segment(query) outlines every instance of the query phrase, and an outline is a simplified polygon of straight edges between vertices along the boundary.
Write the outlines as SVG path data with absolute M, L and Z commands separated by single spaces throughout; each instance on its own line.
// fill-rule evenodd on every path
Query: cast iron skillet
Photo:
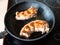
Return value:
M 28 23 L 32 21 L 37 19 L 42 20 L 46 20 L 49 24 L 50 29 L 49 33 L 51 32 L 53 28 L 55 23 L 55 19 L 54 15 L 52 11 L 49 7 L 42 3 L 37 1 L 29 1 L 31 2 L 27 1 L 22 1 L 24 2 L 18 3 L 16 4 L 11 7 L 8 11 L 5 16 L 5 20 L 3 21 L 5 21 L 5 25 L 7 30 L 6 31 L 15 38 L 19 40 L 26 41 L 34 41 L 44 38 L 47 34 L 48 36 L 48 33 L 46 33 L 42 35 L 40 34 L 42 33 L 33 33 L 31 37 L 29 39 L 23 38 L 20 37 L 19 34 L 20 31 L 23 26 Z M 32 18 L 27 20 L 21 21 L 23 20 L 19 20 L 19 21 L 15 19 L 15 15 L 16 11 L 22 11 L 27 9 L 31 6 L 33 6 L 37 8 L 38 10 L 38 14 L 36 15 L 39 15 L 35 18 Z

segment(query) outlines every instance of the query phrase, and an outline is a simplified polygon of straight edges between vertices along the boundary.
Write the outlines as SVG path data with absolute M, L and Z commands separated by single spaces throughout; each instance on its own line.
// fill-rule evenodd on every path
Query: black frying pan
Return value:
M 42 33 L 33 33 L 31 37 L 29 39 L 21 38 L 19 35 L 19 33 L 22 27 L 26 24 L 32 21 L 37 19 L 42 20 L 46 20 L 49 24 L 50 29 L 49 33 L 51 32 L 53 28 L 55 23 L 55 19 L 54 15 L 52 11 L 49 7 L 42 3 L 37 1 L 29 1 L 31 2 L 27 1 L 23 1 L 23 2 L 16 4 L 11 7 L 6 14 L 5 18 L 4 22 L 5 20 L 6 31 L 15 38 L 19 40 L 26 41 L 33 41 L 38 40 L 45 37 L 47 34 L 48 36 L 48 33 L 46 33 L 42 35 L 40 34 Z M 16 11 L 22 11 L 27 9 L 31 6 L 35 6 L 34 7 L 38 8 L 38 16 L 36 18 L 32 18 L 27 20 L 21 21 L 23 20 L 19 20 L 19 21 L 15 19 L 15 15 Z

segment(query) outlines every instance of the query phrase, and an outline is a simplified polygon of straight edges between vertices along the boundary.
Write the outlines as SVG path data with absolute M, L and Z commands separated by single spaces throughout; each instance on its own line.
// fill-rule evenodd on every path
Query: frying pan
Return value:
M 55 18 L 53 12 L 52 11 L 48 6 L 41 2 L 35 1 L 24 1 L 19 3 L 18 3 L 12 6 L 7 12 L 5 16 L 5 21 L 4 19 L 6 30 L 7 34 L 8 33 L 15 38 L 19 40 L 26 41 L 35 41 L 43 38 L 49 34 L 52 30 L 54 26 L 55 22 Z M 49 32 L 42 35 L 39 33 L 33 33 L 31 37 L 29 39 L 23 38 L 20 37 L 19 34 L 20 31 L 23 26 L 28 23 L 34 20 L 36 20 L 37 19 L 42 20 L 46 20 L 49 24 L 50 29 Z M 17 20 L 15 19 L 15 15 L 16 11 L 22 11 L 28 9 L 30 7 L 32 6 L 38 9 L 38 13 L 36 14 L 39 15 L 35 18 L 33 18 L 26 20 Z

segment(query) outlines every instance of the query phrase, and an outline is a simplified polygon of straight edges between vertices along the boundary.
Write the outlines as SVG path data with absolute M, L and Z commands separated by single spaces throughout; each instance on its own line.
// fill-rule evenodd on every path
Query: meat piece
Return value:
M 42 32 L 43 35 L 46 31 L 47 34 L 49 30 L 49 25 L 46 21 L 42 20 L 36 20 L 35 22 L 34 20 L 35 32 Z
M 22 28 L 20 32 L 20 36 L 24 36 L 28 38 L 30 37 L 33 32 L 43 32 L 40 34 L 44 34 L 45 32 L 48 33 L 49 31 L 49 25 L 46 21 L 42 20 L 36 20 L 34 21 L 33 21 L 27 24 Z
M 30 8 L 24 11 L 20 12 L 17 11 L 16 14 L 15 18 L 17 19 L 15 20 L 25 20 L 29 19 L 33 17 L 37 14 L 37 9 L 36 8 L 31 6 Z

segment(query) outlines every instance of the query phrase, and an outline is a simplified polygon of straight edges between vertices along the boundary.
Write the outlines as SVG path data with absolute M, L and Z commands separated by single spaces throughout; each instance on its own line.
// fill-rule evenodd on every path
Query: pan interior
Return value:
M 28 2 L 19 3 L 19 4 L 17 4 L 10 9 L 7 13 L 5 17 L 5 25 L 6 25 L 6 27 L 11 34 L 21 39 L 21 37 L 20 36 L 19 33 L 20 33 L 21 28 L 26 24 L 34 20 L 38 19 L 38 20 L 46 20 L 49 23 L 49 26 L 50 26 L 50 30 L 52 27 L 54 22 L 54 17 L 52 13 L 48 7 L 45 6 L 44 4 L 41 3 L 41 4 L 37 2 L 30 2 L 30 3 Z M 15 13 L 16 13 L 16 11 L 22 11 L 28 9 L 30 6 L 35 6 L 36 8 L 38 8 L 38 13 L 37 13 L 37 17 L 26 20 L 17 20 L 15 19 Z M 29 39 L 35 39 L 35 38 L 38 38 L 45 35 L 46 33 L 42 35 L 41 35 L 41 32 L 38 33 L 33 33 Z M 41 6 L 42 5 L 42 6 Z M 45 6 L 45 7 L 44 7 Z

